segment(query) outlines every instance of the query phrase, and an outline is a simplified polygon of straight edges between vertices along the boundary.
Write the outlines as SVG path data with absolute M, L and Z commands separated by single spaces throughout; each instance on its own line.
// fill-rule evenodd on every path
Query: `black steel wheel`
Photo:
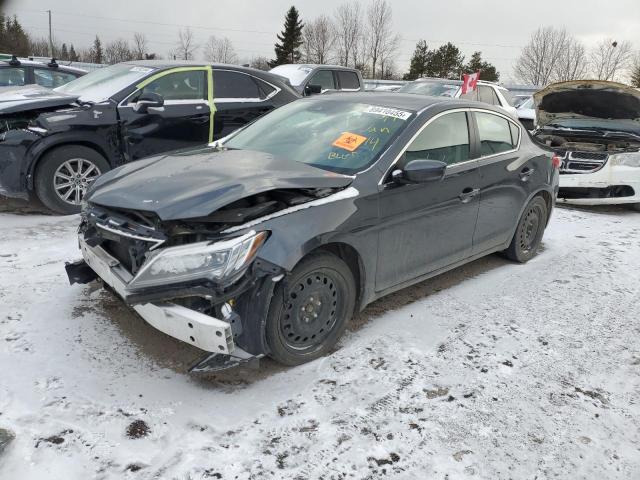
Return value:
M 343 332 L 354 311 L 356 292 L 353 276 L 348 266 L 340 259 L 332 254 L 323 253 L 312 255 L 302 260 L 289 276 L 278 285 L 272 301 L 266 327 L 267 340 L 273 359 L 288 365 L 297 365 L 314 359 L 326 354 L 335 344 Z
M 524 263 L 531 259 L 536 254 L 541 242 L 547 222 L 548 214 L 548 210 L 545 200 L 539 196 L 535 196 L 529 203 L 524 210 L 517 227 L 513 238 L 508 248 L 505 252 L 507 257 L 512 260 L 517 262 Z

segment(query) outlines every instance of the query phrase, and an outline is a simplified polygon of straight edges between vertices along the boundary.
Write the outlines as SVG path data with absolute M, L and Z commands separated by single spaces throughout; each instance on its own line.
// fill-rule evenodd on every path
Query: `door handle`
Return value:
M 524 182 L 527 182 L 535 171 L 535 169 L 527 167 L 524 167 L 526 168 L 522 169 L 519 175 L 520 176 L 520 180 Z
M 462 203 L 467 203 L 471 201 L 474 197 L 480 193 L 480 189 L 478 188 L 472 189 L 474 188 L 466 187 L 459 196 L 459 200 L 460 199 Z
M 193 117 L 189 120 L 193 123 L 199 124 L 203 124 L 209 121 L 209 115 L 202 115 L 194 117 Z

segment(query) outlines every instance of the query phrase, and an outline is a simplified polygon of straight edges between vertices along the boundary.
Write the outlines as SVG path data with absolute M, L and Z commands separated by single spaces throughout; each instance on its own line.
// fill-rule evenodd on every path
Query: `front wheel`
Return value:
M 354 311 L 356 286 L 351 270 L 340 258 L 328 253 L 319 253 L 308 256 L 297 265 L 289 276 L 276 287 L 266 323 L 266 337 L 270 352 L 270 356 L 279 362 L 288 365 L 298 365 L 315 359 L 327 354 L 334 346 L 344 331 Z
M 101 155 L 91 148 L 75 145 L 70 145 L 57 148 L 45 154 L 37 168 L 35 176 L 35 190 L 38 197 L 43 204 L 52 211 L 63 214 L 71 214 L 80 212 L 81 202 L 89 185 L 100 175 L 110 169 L 108 162 Z
M 526 207 L 520 219 L 511 243 L 505 252 L 507 258 L 517 262 L 524 263 L 528 261 L 536 254 L 541 242 L 547 222 L 548 214 L 547 204 L 541 196 L 535 196 Z

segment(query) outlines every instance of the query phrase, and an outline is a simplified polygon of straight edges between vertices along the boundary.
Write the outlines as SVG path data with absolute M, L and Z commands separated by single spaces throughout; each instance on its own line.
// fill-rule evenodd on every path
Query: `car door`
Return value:
M 522 132 L 521 127 L 506 115 L 486 110 L 477 109 L 472 112 L 474 125 L 480 148 L 480 157 L 478 161 L 480 176 L 480 204 L 477 224 L 474 236 L 474 254 L 485 252 L 509 241 L 517 222 L 522 208 L 532 190 L 534 183 L 531 178 L 543 172 L 537 172 L 533 161 L 522 162 L 522 154 L 519 149 Z
M 208 98 L 208 69 L 204 67 L 187 67 L 161 72 L 139 83 L 137 90 L 133 93 L 118 106 L 118 110 L 123 148 L 127 160 L 131 161 L 151 155 L 195 145 L 207 143 L 210 139 L 210 108 Z M 150 108 L 146 111 L 137 111 L 136 104 L 139 97 L 148 92 L 152 92 L 161 96 L 165 100 L 162 107 Z
M 379 248 L 376 283 L 376 290 L 383 291 L 462 260 L 471 254 L 472 242 L 479 204 L 478 198 L 479 176 L 472 139 L 473 131 L 469 129 L 470 114 L 463 110 L 455 110 L 438 115 L 428 122 L 412 140 L 405 151 L 380 185 L 379 204 L 381 228 L 379 236 Z M 448 164 L 444 178 L 440 181 L 417 184 L 395 184 L 390 176 L 391 171 L 401 168 L 413 159 L 430 159 L 443 161 Z
M 215 106 L 213 139 L 216 140 L 225 136 L 273 109 L 272 97 L 277 94 L 278 88 L 245 72 L 214 68 L 213 73 L 213 94 Z
M 307 92 L 306 86 L 311 85 L 318 85 L 321 89 L 321 93 L 324 93 L 328 91 L 335 91 L 337 88 L 334 74 L 333 70 L 321 69 L 314 73 L 306 83 L 303 91 L 305 96 L 309 95 Z

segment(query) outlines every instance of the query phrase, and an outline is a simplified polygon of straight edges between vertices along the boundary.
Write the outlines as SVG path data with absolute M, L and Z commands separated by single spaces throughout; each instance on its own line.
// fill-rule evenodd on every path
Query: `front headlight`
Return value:
M 242 236 L 218 242 L 201 242 L 180 246 L 166 248 L 158 251 L 156 255 L 148 259 L 130 283 L 130 287 L 137 288 L 185 282 L 193 280 L 206 279 L 214 280 L 231 279 L 238 274 L 253 261 L 259 247 L 263 244 L 267 237 L 267 232 L 258 232 L 252 231 Z
M 640 168 L 640 152 L 631 152 L 629 153 L 620 153 L 611 155 L 609 161 L 612 166 L 624 166 L 631 167 Z

